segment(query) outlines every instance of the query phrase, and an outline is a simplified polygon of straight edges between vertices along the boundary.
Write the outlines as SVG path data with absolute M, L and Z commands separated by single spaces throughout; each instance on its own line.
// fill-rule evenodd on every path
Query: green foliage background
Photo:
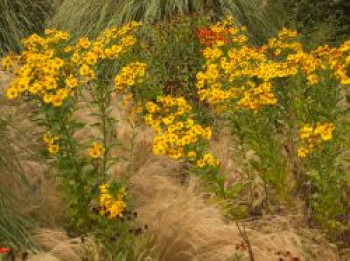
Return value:
M 295 29 L 306 37 L 305 42 L 308 43 L 310 47 L 312 47 L 324 44 L 339 44 L 348 38 L 350 34 L 350 2 L 346 0 L 276 0 L 269 0 L 267 3 L 267 11 L 273 20 L 279 27 L 283 26 Z

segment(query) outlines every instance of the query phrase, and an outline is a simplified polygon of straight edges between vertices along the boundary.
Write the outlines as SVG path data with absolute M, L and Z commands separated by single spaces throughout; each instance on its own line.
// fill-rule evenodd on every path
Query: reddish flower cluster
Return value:
M 222 42 L 223 44 L 227 44 L 228 40 L 228 39 L 226 36 L 228 33 L 227 29 L 222 30 L 224 31 L 216 32 L 214 31 L 210 28 L 203 28 L 199 30 L 198 29 L 197 36 L 199 39 L 201 44 L 206 45 L 212 45 L 217 43 L 218 42 Z
M 7 254 L 11 252 L 13 251 L 10 249 L 10 248 L 0 247 L 0 254 Z

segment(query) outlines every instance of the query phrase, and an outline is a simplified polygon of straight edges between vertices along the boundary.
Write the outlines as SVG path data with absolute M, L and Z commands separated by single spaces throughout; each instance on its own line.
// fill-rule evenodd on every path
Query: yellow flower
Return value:
M 158 110 L 158 106 L 154 103 L 152 102 L 147 102 L 146 106 L 146 110 L 147 109 L 149 113 L 154 113 Z
M 205 162 L 202 160 L 198 160 L 196 165 L 201 168 L 203 168 L 205 166 Z
M 76 48 L 80 48 L 87 49 L 90 47 L 91 43 L 88 38 L 84 37 L 83 37 L 79 39 L 76 45 Z
M 313 133 L 313 129 L 310 125 L 306 125 L 299 131 L 300 139 L 303 140 L 309 138 L 312 134 Z
M 98 59 L 98 55 L 92 52 L 89 52 L 88 55 L 87 53 L 83 59 L 87 64 L 91 65 L 95 65 L 97 63 Z
M 100 211 L 100 215 L 104 215 L 110 219 L 123 216 L 123 211 L 124 211 L 126 207 L 126 202 L 125 204 L 124 198 L 126 194 L 125 188 L 120 188 L 119 192 L 117 193 L 116 197 L 112 197 L 112 196 L 109 192 L 108 187 L 109 189 L 109 184 L 102 184 L 100 187 L 100 194 L 101 194 L 99 199 Z
M 332 123 L 323 123 L 325 124 L 318 123 L 316 126 L 315 130 L 315 134 L 319 134 L 324 141 L 327 141 L 332 139 L 332 132 L 334 131 L 335 127 L 336 126 Z
M 302 147 L 298 149 L 298 157 L 303 158 L 305 158 L 307 155 L 309 151 L 305 148 L 303 147 Z
M 18 92 L 16 88 L 12 87 L 11 86 L 8 90 L 7 88 L 7 98 L 9 99 L 13 99 L 17 98 L 18 94 Z
M 176 130 L 182 130 L 184 126 L 184 123 L 180 121 L 179 121 L 175 123 L 175 126 Z
M 95 72 L 91 69 L 90 68 L 87 64 L 83 64 L 80 68 L 79 70 L 79 74 L 83 77 L 86 77 L 90 79 L 94 79 L 95 77 Z
M 57 145 L 53 144 L 50 144 L 48 149 L 50 154 L 57 154 L 59 151 L 59 145 L 55 144 Z
M 12 66 L 13 66 L 14 61 L 14 57 L 11 55 L 7 56 L 2 59 L 2 69 L 5 71 L 9 70 L 11 67 Z
M 28 90 L 28 86 L 29 80 L 25 78 L 21 78 L 17 83 L 17 90 L 21 93 L 26 92 L 24 91 Z
M 109 218 L 114 218 L 118 216 L 122 216 L 122 213 L 126 206 L 125 202 L 123 201 L 114 201 L 112 205 L 108 210 L 109 210 Z
M 101 155 L 105 153 L 105 148 L 101 145 L 95 142 L 91 145 L 91 146 L 89 150 L 89 155 L 93 158 L 97 158 L 101 157 Z
M 63 106 L 62 105 L 63 103 L 63 99 L 61 95 L 56 95 L 52 97 L 51 102 L 55 107 Z
M 77 87 L 78 85 L 78 80 L 71 75 L 71 76 L 68 77 L 65 81 L 68 87 L 73 88 Z
M 340 79 L 340 83 L 344 85 L 350 85 L 350 77 L 343 77 Z
M 53 61 L 53 63 L 54 67 L 58 69 L 62 67 L 64 65 L 64 61 L 63 60 L 59 58 L 55 58 Z
M 176 125 L 172 124 L 168 126 L 168 132 L 172 133 L 172 132 L 176 131 Z
M 209 140 L 210 140 L 211 136 L 212 136 L 212 132 L 210 128 L 208 127 L 203 131 L 202 135 L 204 139 Z
M 68 53 L 72 51 L 73 50 L 72 46 L 66 46 L 63 50 L 63 52 Z
M 153 147 L 153 153 L 156 155 L 165 155 L 166 151 L 165 147 L 163 145 L 159 144 L 156 145 L 156 143 Z
M 187 118 L 189 119 L 187 119 L 185 124 L 186 128 L 191 128 L 194 124 L 194 123 L 193 119 Z
M 135 62 L 121 68 L 120 72 L 116 75 L 115 80 L 115 85 L 118 91 L 123 91 L 126 87 L 130 87 L 135 85 L 136 83 L 140 83 L 144 80 L 143 79 L 145 73 L 146 65 L 145 63 Z
M 191 159 L 193 159 L 197 157 L 197 153 L 195 151 L 191 151 L 187 153 L 187 157 Z
M 40 83 L 36 82 L 32 84 L 29 88 L 29 92 L 32 94 L 37 94 L 37 93 L 42 91 L 43 89 L 42 85 Z
M 309 84 L 313 85 L 318 83 L 319 82 L 319 78 L 318 76 L 314 74 L 311 74 L 307 76 L 307 77 Z
M 189 144 L 191 140 L 190 136 L 186 135 L 187 136 L 182 137 L 182 144 L 184 145 L 188 145 Z
M 46 89 L 46 90 L 50 90 L 58 88 L 57 87 L 57 81 L 55 79 L 51 78 L 46 78 L 43 80 L 43 84 Z
M 108 193 L 109 184 L 103 184 L 101 185 L 100 186 L 100 192 L 104 194 L 107 193 Z
M 49 145 L 54 143 L 54 139 L 51 137 L 50 133 L 46 132 L 48 133 L 45 133 L 44 138 L 44 142 Z
M 169 117 L 171 116 L 163 118 L 163 123 L 166 125 L 170 125 L 173 121 L 173 117 Z
M 46 92 L 43 98 L 44 103 L 48 103 L 47 104 L 52 102 L 52 100 L 53 96 L 47 93 Z

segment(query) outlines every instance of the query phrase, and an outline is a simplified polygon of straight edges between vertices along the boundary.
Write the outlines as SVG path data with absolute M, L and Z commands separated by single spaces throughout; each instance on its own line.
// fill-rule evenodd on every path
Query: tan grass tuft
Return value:
M 54 256 L 50 254 L 44 253 L 38 253 L 40 254 L 36 254 L 29 257 L 28 261 L 62 261 L 60 260 Z
M 82 242 L 81 238 L 69 238 L 65 231 L 61 230 L 41 229 L 35 234 L 34 238 L 37 244 L 44 250 L 46 255 L 54 257 L 61 261 L 79 261 L 84 260 L 84 257 L 89 256 L 90 260 L 99 260 L 99 254 L 97 245 L 89 238 L 84 238 L 84 242 Z

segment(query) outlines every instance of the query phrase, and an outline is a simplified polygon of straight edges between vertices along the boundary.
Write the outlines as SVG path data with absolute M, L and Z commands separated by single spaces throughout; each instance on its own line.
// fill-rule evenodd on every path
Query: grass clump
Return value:
M 45 25 L 46 20 L 53 10 L 54 2 L 53 0 L 0 0 L 0 56 L 9 51 L 18 51 L 21 49 L 20 44 L 22 39 L 32 33 L 38 33 L 42 31 Z
M 14 249 L 22 248 L 27 249 L 31 249 L 34 245 L 30 237 L 30 231 L 34 225 L 33 221 L 25 217 L 16 211 L 20 204 L 20 199 L 16 197 L 16 195 L 13 190 L 13 186 L 19 185 L 26 186 L 27 182 L 25 178 L 21 164 L 19 164 L 18 158 L 14 151 L 10 140 L 8 140 L 7 129 L 7 123 L 0 117 L 0 140 L 2 145 L 0 149 L 1 154 L 0 159 L 1 164 L 0 169 L 0 241 L 3 246 L 10 247 Z
M 193 0 L 189 1 L 181 0 L 168 0 L 164 1 L 156 0 L 120 0 L 116 1 L 106 0 L 99 1 L 83 0 L 72 1 L 66 0 L 61 5 L 52 21 L 52 26 L 67 30 L 77 36 L 81 36 L 86 35 L 91 36 L 95 36 L 102 30 L 109 26 L 119 25 L 133 20 L 151 23 L 167 20 L 176 15 L 185 15 L 197 13 L 212 13 L 216 19 L 226 15 L 232 15 L 240 25 L 243 24 L 247 26 L 254 40 L 261 41 L 266 39 L 273 34 L 274 29 L 268 17 L 261 7 L 260 1 L 252 0 L 245 1 L 239 0 L 232 0 L 228 1 L 220 0 Z

